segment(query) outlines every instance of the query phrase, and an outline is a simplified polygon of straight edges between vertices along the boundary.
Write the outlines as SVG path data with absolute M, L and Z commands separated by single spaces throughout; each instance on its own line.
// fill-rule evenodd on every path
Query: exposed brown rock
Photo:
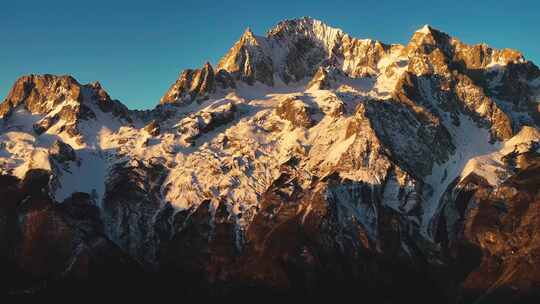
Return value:
M 60 162 L 73 161 L 77 159 L 76 153 L 72 147 L 70 145 L 63 142 L 59 140 L 56 140 L 53 144 L 49 150 L 50 156 L 54 159 Z
M 335 75 L 333 75 L 333 71 L 329 71 L 323 67 L 319 67 L 319 68 L 307 86 L 307 88 L 312 89 L 322 90 L 325 89 L 330 89 L 335 85 L 336 81 Z
M 189 69 L 182 72 L 179 79 L 171 87 L 165 95 L 161 98 L 160 104 L 165 104 L 169 103 L 174 104 L 189 103 L 197 99 L 199 100 L 209 97 L 207 96 L 215 91 L 215 75 L 212 66 L 207 62 L 202 69 L 193 70 Z M 224 78 L 224 77 L 222 72 L 220 80 Z M 222 80 L 221 84 L 227 80 Z
M 191 145 L 194 144 L 196 139 L 203 134 L 211 131 L 232 121 L 235 117 L 236 111 L 236 107 L 233 102 L 229 101 L 217 106 L 204 109 L 198 112 L 194 113 L 183 119 L 182 119 L 178 125 L 178 131 L 181 135 L 182 140 L 186 143 Z
M 534 232 L 540 225 L 538 205 L 540 182 L 538 176 L 540 165 L 540 156 L 536 153 L 527 152 L 528 156 L 522 159 L 521 169 L 496 189 L 472 175 L 461 182 L 455 189 L 457 196 L 455 202 L 449 202 L 445 209 L 443 224 L 448 227 L 449 245 L 450 255 L 456 254 L 467 243 L 480 254 L 461 255 L 457 261 L 460 266 L 471 262 L 475 266 L 470 273 L 467 273 L 462 284 L 461 303 L 497 303 L 520 302 L 528 303 L 539 296 L 538 291 L 540 284 L 540 271 L 538 267 L 540 255 L 540 241 Z
M 234 79 L 242 80 L 249 84 L 253 84 L 256 81 L 272 86 L 273 84 L 273 72 L 272 60 L 263 51 L 258 39 L 248 27 L 240 39 L 218 63 L 218 70 L 223 69 L 230 73 Z
M 131 118 L 129 116 L 129 111 L 127 107 L 117 100 L 111 99 L 109 95 L 102 87 L 100 83 L 97 81 L 89 85 L 85 85 L 85 88 L 87 88 L 91 91 L 90 98 L 95 102 L 96 102 L 101 111 L 107 113 L 111 112 L 114 116 L 123 118 L 129 122 L 131 122 Z
M 103 235 L 103 224 L 100 219 L 99 210 L 88 194 L 77 192 L 60 205 L 52 201 L 46 190 L 50 174 L 41 170 L 30 170 L 22 182 L 12 178 L 7 184 L 6 176 L 0 177 L 3 183 L 2 200 L 0 207 L 0 237 L 7 230 L 9 236 L 0 238 L 0 264 L 3 270 L 0 274 L 3 283 L 0 289 L 3 295 L 37 294 L 44 297 L 61 291 L 64 295 L 76 294 L 80 291 L 93 290 L 98 293 L 108 290 L 114 290 L 108 285 L 120 281 L 128 282 L 130 276 L 142 274 L 138 265 Z M 3 247 L 5 241 L 9 247 Z M 85 282 L 80 285 L 75 282 Z
M 33 128 L 35 132 L 39 135 L 40 135 L 46 131 L 50 128 L 55 124 L 57 123 L 60 118 L 58 114 L 53 116 L 49 116 L 45 117 L 33 125 Z
M 153 120 L 145 126 L 144 129 L 146 131 L 151 135 L 154 136 L 158 136 L 160 133 L 160 128 L 159 123 L 157 120 Z
M 314 110 L 310 108 L 307 104 L 300 99 L 293 97 L 288 97 L 281 101 L 275 111 L 277 115 L 283 119 L 287 120 L 291 122 L 293 126 L 298 127 L 309 128 L 314 125 L 315 121 L 312 119 L 311 115 Z
M 235 82 L 230 73 L 225 70 L 221 69 L 216 73 L 215 78 L 216 84 L 220 86 L 223 89 L 231 88 L 235 88 L 236 86 Z
M 43 114 L 53 107 L 67 99 L 81 101 L 81 85 L 75 79 L 70 76 L 55 76 L 47 74 L 45 75 L 34 75 L 24 76 L 18 79 L 3 102 L 0 106 L 0 117 L 4 117 L 10 110 L 23 103 L 26 109 L 35 114 Z

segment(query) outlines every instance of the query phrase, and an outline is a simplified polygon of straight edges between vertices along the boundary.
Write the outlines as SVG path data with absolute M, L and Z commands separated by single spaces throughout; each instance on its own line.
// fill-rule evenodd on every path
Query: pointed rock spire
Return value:
M 433 29 L 430 25 L 426 24 L 415 32 L 420 33 L 427 34 L 431 33 Z
M 216 82 L 219 83 L 221 89 L 225 89 L 231 87 L 235 87 L 234 83 L 227 71 L 221 70 L 216 74 L 212 66 L 209 62 L 206 62 L 201 69 L 188 69 L 183 71 L 178 79 L 161 99 L 160 104 L 183 104 L 190 103 L 195 100 L 201 100 L 207 98 L 208 96 L 216 91 Z
M 234 79 L 241 80 L 249 84 L 253 84 L 256 80 L 272 87 L 273 83 L 273 65 L 271 57 L 265 53 L 265 48 L 261 45 L 262 43 L 252 32 L 250 28 L 247 28 L 241 37 L 229 51 L 220 61 L 218 65 L 218 70 L 222 69 L 230 73 Z
M 338 81 L 338 77 L 343 76 L 343 73 L 333 66 L 324 67 L 320 66 L 317 71 L 307 86 L 308 89 L 323 90 L 330 89 L 334 87 Z
M 256 42 L 256 40 L 255 36 L 250 27 L 247 27 L 244 32 L 242 36 L 241 35 L 241 40 L 245 41 L 246 42 Z
M 416 52 L 426 53 L 430 53 L 433 49 L 438 48 L 448 53 L 450 51 L 449 49 L 451 37 L 445 33 L 438 30 L 427 24 L 415 31 L 412 37 L 405 50 L 409 54 Z

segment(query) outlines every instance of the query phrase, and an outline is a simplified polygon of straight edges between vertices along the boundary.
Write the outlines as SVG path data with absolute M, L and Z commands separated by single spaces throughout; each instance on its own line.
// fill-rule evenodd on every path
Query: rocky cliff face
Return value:
M 346 296 L 360 292 L 392 304 L 407 299 L 425 302 L 459 303 L 538 300 L 534 229 L 538 228 L 534 207 L 540 187 L 536 175 L 540 142 L 539 124 L 540 70 L 517 51 L 466 44 L 427 25 L 415 32 L 407 45 L 387 44 L 368 39 L 358 39 L 316 20 L 306 18 L 284 21 L 260 37 L 248 29 L 214 69 L 208 62 L 200 69 L 184 71 L 152 112 L 130 111 L 118 101 L 111 99 L 99 83 L 84 85 L 67 76 L 25 76 L 18 80 L 0 108 L 0 194 L 5 198 L 0 205 L 0 262 L 17 281 L 3 288 L 6 292 L 52 294 L 70 285 L 77 291 L 110 292 L 109 280 L 129 280 L 143 292 L 181 292 L 184 297 L 218 296 L 245 297 L 261 293 L 279 296 Z

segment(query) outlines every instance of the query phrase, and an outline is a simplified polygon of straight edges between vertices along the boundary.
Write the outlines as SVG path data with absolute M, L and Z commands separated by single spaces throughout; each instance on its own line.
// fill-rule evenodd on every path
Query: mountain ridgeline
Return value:
M 536 303 L 540 298 L 540 170 L 540 69 L 514 49 L 494 49 L 484 44 L 469 45 L 427 25 L 413 33 L 408 45 L 388 44 L 369 39 L 358 39 L 315 19 L 303 18 L 283 21 L 260 37 L 248 29 L 217 64 L 183 71 L 154 109 L 145 111 L 130 110 L 119 101 L 112 99 L 99 83 L 81 84 L 71 76 L 31 75 L 19 78 L 0 107 L 0 242 L 1 292 L 7 295 L 32 294 L 47 296 L 70 294 L 104 295 L 114 293 L 174 295 L 181 299 L 225 298 L 247 300 L 262 296 L 267 298 L 354 297 L 382 303 Z

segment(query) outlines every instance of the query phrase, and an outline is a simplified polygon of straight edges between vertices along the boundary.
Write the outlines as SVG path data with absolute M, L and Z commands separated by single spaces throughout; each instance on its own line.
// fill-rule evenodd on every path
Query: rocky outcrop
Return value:
M 68 121 L 73 121 L 77 115 L 76 113 L 80 113 L 81 118 L 93 118 L 91 111 L 85 103 L 85 98 L 95 101 L 103 112 L 114 112 L 115 116 L 122 116 L 127 117 L 127 108 L 117 101 L 112 100 L 107 93 L 101 86 L 99 82 L 87 85 L 82 85 L 70 76 L 58 76 L 46 74 L 47 75 L 36 75 L 24 76 L 17 80 L 6 98 L 1 105 L 0 117 L 4 117 L 13 109 L 22 104 L 31 114 L 47 114 L 56 109 L 60 105 L 70 101 L 69 106 L 64 107 L 65 110 L 59 112 L 59 117 Z M 76 110 L 77 107 L 82 107 L 82 110 Z
M 56 140 L 49 149 L 49 155 L 55 160 L 59 162 L 75 161 L 77 158 L 76 153 L 73 148 L 69 145 L 59 140 Z
M 379 138 L 392 153 L 392 157 L 410 172 L 414 172 L 425 176 L 429 175 L 434 164 L 446 161 L 453 152 L 455 148 L 450 134 L 439 118 L 430 114 L 426 109 L 420 106 L 416 105 L 411 108 L 403 104 L 403 101 L 396 101 L 392 99 L 384 102 L 371 100 L 358 110 L 365 112 L 365 116 L 370 120 L 374 130 Z M 406 150 L 407 152 L 407 157 L 401 157 Z M 412 123 L 403 123 L 405 120 Z
M 308 89 L 322 90 L 326 90 L 334 88 L 338 82 L 338 77 L 340 76 L 340 72 L 336 69 L 332 67 L 325 68 L 320 67 L 319 68 L 307 86 Z
M 154 232 L 153 225 L 154 217 L 163 206 L 159 189 L 166 171 L 157 158 L 149 163 L 133 160 L 126 163 L 120 163 L 111 169 L 111 173 L 106 183 L 103 205 L 105 232 L 112 240 L 147 268 L 151 269 L 155 266 L 157 249 L 159 245 L 159 240 Z
M 485 94 L 483 88 L 475 84 L 473 80 L 466 75 L 458 74 L 453 75 L 449 74 L 443 74 L 438 78 L 430 77 L 417 72 L 407 72 L 402 75 L 396 86 L 394 93 L 396 99 L 411 106 L 418 114 L 430 119 L 439 115 L 439 109 L 449 112 L 452 118 L 453 123 L 458 123 L 458 117 L 462 114 L 469 116 L 479 124 L 479 125 L 489 127 L 493 140 L 505 140 L 510 138 L 514 134 L 511 117 L 505 112 L 501 108 L 496 102 Z M 442 70 L 449 71 L 448 66 L 444 64 Z M 438 86 L 443 88 L 442 92 L 437 91 Z
M 158 136 L 160 133 L 160 126 L 158 121 L 154 120 L 153 120 L 145 126 L 144 129 L 149 134 L 153 136 Z
M 538 266 L 540 242 L 533 232 L 540 224 L 537 207 L 540 182 L 535 176 L 539 174 L 540 155 L 535 152 L 526 152 L 518 156 L 521 160 L 520 169 L 502 184 L 495 188 L 477 175 L 472 174 L 458 183 L 451 193 L 452 199 L 448 201 L 440 221 L 441 232 L 439 238 L 450 256 L 462 268 L 467 267 L 473 271 L 464 274 L 460 298 L 460 303 L 499 303 L 518 302 L 528 303 L 538 298 L 538 285 L 540 281 L 540 272 Z
M 102 87 L 100 83 L 97 81 L 89 85 L 85 85 L 85 89 L 89 91 L 88 94 L 88 98 L 96 103 L 100 110 L 105 113 L 111 113 L 115 117 L 122 118 L 131 124 L 132 120 L 128 108 L 119 101 L 111 99 L 109 95 Z
M 229 72 L 225 71 L 227 70 L 219 69 L 215 75 L 215 81 L 217 86 L 222 89 L 235 88 L 236 86 L 235 81 Z
M 261 38 L 254 35 L 248 27 L 240 39 L 218 63 L 218 68 L 226 71 L 230 73 L 234 79 L 241 80 L 251 85 L 256 81 L 272 86 L 274 82 L 273 77 L 274 72 L 272 60 L 264 51 L 265 41 Z
M 231 84 L 225 72 L 218 73 L 219 77 L 217 78 L 211 65 L 207 62 L 202 69 L 193 70 L 189 69 L 182 72 L 179 79 L 171 87 L 161 99 L 160 104 L 187 104 L 195 100 L 203 100 L 208 97 L 208 95 L 214 92 L 216 87 L 216 82 L 218 79 L 222 87 L 225 87 Z
M 81 121 L 95 120 L 97 117 L 96 110 L 105 113 L 111 113 L 114 118 L 129 123 L 133 122 L 128 108 L 117 100 L 112 100 L 98 82 L 92 84 L 82 85 L 70 76 L 58 76 L 46 74 L 47 75 L 36 75 L 24 76 L 17 80 L 7 97 L 0 105 L 0 118 L 9 122 L 11 114 L 16 108 L 39 118 L 32 126 L 35 133 L 39 136 L 55 126 L 60 132 L 65 132 L 75 138 L 80 135 L 78 126 Z
M 287 97 L 282 100 L 276 108 L 276 114 L 281 118 L 290 122 L 293 126 L 298 127 L 308 128 L 312 126 L 315 122 L 311 116 L 315 110 L 308 105 L 300 99 L 293 97 Z
M 494 139 L 508 139 L 524 125 L 534 124 L 533 120 L 538 118 L 538 109 L 530 103 L 531 88 L 527 79 L 533 79 L 538 73 L 538 68 L 525 60 L 520 52 L 510 49 L 496 50 L 484 44 L 474 45 L 468 45 L 444 33 L 426 25 L 414 34 L 410 42 L 404 50 L 410 60 L 408 67 L 409 72 L 421 78 L 431 74 L 435 74 L 444 79 L 444 87 L 448 86 L 449 92 L 455 92 L 460 107 L 468 114 L 485 121 L 491 126 L 492 135 Z M 508 85 L 507 77 L 512 78 L 511 85 Z
M 36 75 L 24 76 L 17 80 L 5 99 L 0 106 L 0 117 L 6 117 L 13 108 L 22 105 L 33 114 L 44 114 L 50 111 L 63 102 L 67 100 L 82 101 L 81 90 L 81 86 L 72 76 L 56 76 L 45 74 L 47 75 Z
M 183 119 L 178 123 L 177 128 L 178 131 L 181 135 L 181 140 L 188 145 L 192 145 L 199 136 L 225 124 L 232 121 L 235 117 L 236 109 L 235 105 L 230 101 L 225 100 L 224 102 L 213 105 L 198 112 L 194 113 Z

